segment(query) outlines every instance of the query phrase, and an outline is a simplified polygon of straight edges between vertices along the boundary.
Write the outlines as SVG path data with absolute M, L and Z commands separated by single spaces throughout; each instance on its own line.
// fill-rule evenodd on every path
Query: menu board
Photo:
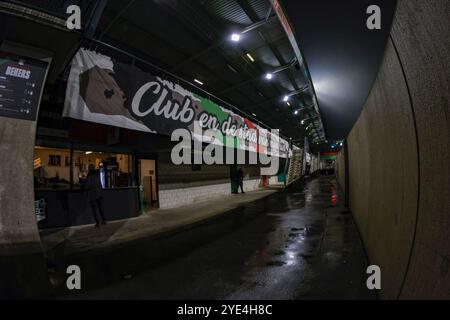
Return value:
M 34 121 L 36 120 L 42 89 L 45 79 L 48 64 L 42 61 L 25 57 L 21 57 L 16 55 L 0 51 L 0 117 L 7 117 Z

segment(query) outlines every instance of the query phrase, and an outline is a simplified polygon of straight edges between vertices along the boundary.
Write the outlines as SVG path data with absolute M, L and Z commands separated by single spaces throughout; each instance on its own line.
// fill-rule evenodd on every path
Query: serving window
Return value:
M 62 149 L 39 147 L 35 147 L 34 166 L 34 184 L 36 189 L 70 189 L 70 150 L 66 149 Z
M 79 187 L 83 185 L 88 175 L 89 166 L 93 165 L 100 176 L 101 182 L 104 189 L 129 187 L 133 186 L 133 180 L 132 169 L 133 157 L 129 154 L 124 154 L 108 153 L 89 151 L 74 151 L 73 160 L 74 158 L 73 174 L 75 186 Z
M 87 178 L 89 167 L 92 165 L 100 176 L 103 188 L 106 189 L 134 187 L 133 170 L 133 157 L 131 154 L 96 151 L 74 150 L 61 148 L 52 148 L 36 146 L 34 160 L 34 181 L 35 189 L 39 189 L 43 190 L 48 189 L 53 190 L 76 189 L 82 188 Z

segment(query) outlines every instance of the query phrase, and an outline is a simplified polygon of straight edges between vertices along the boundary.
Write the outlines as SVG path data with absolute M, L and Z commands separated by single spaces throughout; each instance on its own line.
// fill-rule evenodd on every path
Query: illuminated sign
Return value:
M 39 60 L 31 59 L 0 51 L 0 117 L 6 117 L 34 121 L 36 120 L 41 94 L 48 64 Z

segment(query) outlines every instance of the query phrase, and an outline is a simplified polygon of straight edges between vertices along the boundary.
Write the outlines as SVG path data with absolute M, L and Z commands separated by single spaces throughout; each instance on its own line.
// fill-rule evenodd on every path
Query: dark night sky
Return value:
M 317 95 L 327 134 L 329 139 L 340 139 L 346 137 L 357 119 L 365 102 L 376 77 L 388 37 L 397 0 L 281 0 L 288 16 L 295 30 L 296 36 L 309 68 Z M 369 16 L 366 12 L 368 6 L 373 4 L 380 6 L 382 17 L 382 30 L 367 30 L 366 21 Z

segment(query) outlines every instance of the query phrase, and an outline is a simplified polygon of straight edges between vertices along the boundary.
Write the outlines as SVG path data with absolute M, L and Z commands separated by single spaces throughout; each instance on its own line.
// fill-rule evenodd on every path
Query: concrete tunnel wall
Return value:
M 427 298 L 450 299 L 450 272 L 449 150 L 449 51 L 448 22 L 450 18 L 450 2 L 446 0 L 423 1 L 419 0 L 400 0 L 380 71 L 360 117 L 347 138 L 349 179 L 345 181 L 343 151 L 338 158 L 338 179 L 343 189 L 348 182 L 349 205 L 354 215 L 371 262 L 380 266 L 382 271 L 382 284 L 381 297 L 387 299 L 422 299 Z

